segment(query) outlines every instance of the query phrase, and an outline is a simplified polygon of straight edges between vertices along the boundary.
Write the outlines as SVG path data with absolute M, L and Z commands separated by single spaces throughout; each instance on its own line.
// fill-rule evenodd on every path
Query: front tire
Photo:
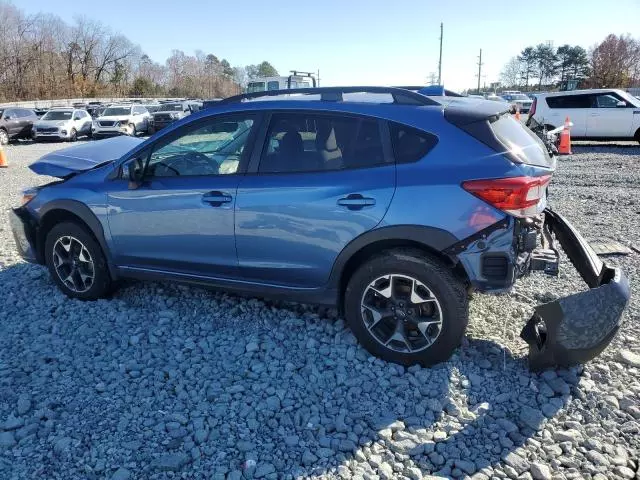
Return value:
M 130 131 L 129 135 L 133 137 L 136 137 L 137 135 L 135 124 L 131 123 L 129 126 Z
M 71 222 L 64 222 L 54 226 L 47 235 L 45 243 L 45 261 L 52 278 L 61 291 L 70 297 L 85 300 L 94 300 L 105 297 L 110 292 L 112 282 L 105 257 L 99 244 L 84 226 Z
M 9 142 L 9 138 L 8 134 L 5 129 L 0 129 L 0 145 L 7 145 Z
M 344 305 L 346 320 L 357 339 L 370 353 L 384 360 L 403 365 L 418 364 L 428 366 L 447 360 L 460 344 L 468 322 L 468 297 L 464 284 L 455 277 L 451 269 L 438 260 L 417 250 L 398 249 L 385 252 L 368 260 L 351 277 L 346 288 Z
M 77 134 L 76 130 L 72 128 L 70 132 L 69 142 L 76 142 L 77 140 Z

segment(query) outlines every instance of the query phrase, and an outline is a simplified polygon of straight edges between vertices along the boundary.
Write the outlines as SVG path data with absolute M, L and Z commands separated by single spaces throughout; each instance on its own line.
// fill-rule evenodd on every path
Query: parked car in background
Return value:
M 32 137 L 35 142 L 49 139 L 73 141 L 76 141 L 79 136 L 91 136 L 92 118 L 86 110 L 74 108 L 56 108 L 49 111 L 33 124 L 32 133 Z
M 154 103 L 152 104 L 145 104 L 143 105 L 147 110 L 149 112 L 148 125 L 148 129 L 146 133 L 151 134 L 155 132 L 154 122 L 154 118 L 153 116 L 155 112 L 159 111 L 161 107 L 161 103 Z
M 36 113 L 32 110 L 28 109 L 13 107 L 0 107 L 0 145 L 6 145 L 10 140 L 22 138 L 27 139 L 31 137 L 31 133 L 34 122 L 38 120 Z
M 489 94 L 484 98 L 487 100 L 499 102 L 504 102 L 506 103 L 505 99 L 495 94 Z
M 131 104 L 124 104 L 120 105 L 112 105 L 106 108 L 98 118 L 93 121 L 92 128 L 92 135 L 96 138 L 109 136 L 124 135 L 135 136 L 139 133 L 147 133 L 149 130 L 149 122 L 150 114 L 144 106 Z
M 124 137 L 70 147 L 49 153 L 29 167 L 36 173 L 63 179 L 25 192 L 22 206 L 9 213 L 18 251 L 25 259 L 47 265 L 53 282 L 69 297 L 90 300 L 107 297 L 119 278 L 171 280 L 337 307 L 362 345 L 379 358 L 405 365 L 428 365 L 447 360 L 463 340 L 469 317 L 469 291 L 496 293 L 510 290 L 518 278 L 537 270 L 556 275 L 560 264 L 556 240 L 590 288 L 537 307 L 520 334 L 529 344 L 531 369 L 583 363 L 599 354 L 614 339 L 630 296 L 629 283 L 623 271 L 601 262 L 578 231 L 547 205 L 547 189 L 557 165 L 540 139 L 509 115 L 505 104 L 451 96 L 430 97 L 408 88 L 372 87 L 330 87 L 293 91 L 311 98 L 290 97 L 290 90 L 234 96 L 170 126 L 147 140 Z
M 528 96 L 520 92 L 516 91 L 506 91 L 499 94 L 504 100 L 512 105 L 512 110 L 514 114 L 516 110 L 522 113 L 528 113 L 533 102 Z
M 190 102 L 184 101 L 182 102 L 174 102 L 161 104 L 159 109 L 153 115 L 152 123 L 154 132 L 162 129 L 174 122 L 183 118 L 191 114 Z
M 546 93 L 537 96 L 529 113 L 527 125 L 534 121 L 550 130 L 562 126 L 567 116 L 573 124 L 571 131 L 571 137 L 598 140 L 630 140 L 634 139 L 640 142 L 640 100 L 622 90 L 614 89 L 587 89 L 580 90 Z

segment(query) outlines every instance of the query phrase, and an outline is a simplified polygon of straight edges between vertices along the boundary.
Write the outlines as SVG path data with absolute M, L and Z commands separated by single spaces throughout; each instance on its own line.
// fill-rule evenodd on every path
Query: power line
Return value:
M 442 57 L 443 35 L 443 24 L 441 21 L 440 28 L 440 48 L 439 53 L 438 74 L 438 85 L 442 85 L 442 80 L 441 76 L 442 70 Z
M 482 78 L 481 74 L 482 64 L 483 66 L 482 59 L 482 50 L 481 48 L 479 52 L 478 69 L 478 79 L 477 90 L 478 94 L 480 92 L 481 78 Z

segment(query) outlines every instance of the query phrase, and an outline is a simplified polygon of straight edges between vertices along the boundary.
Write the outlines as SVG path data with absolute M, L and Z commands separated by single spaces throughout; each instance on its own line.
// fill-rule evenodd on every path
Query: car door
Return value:
M 395 189 L 395 167 L 390 150 L 381 132 L 385 127 L 377 119 L 330 113 L 295 112 L 272 114 L 263 136 L 265 140 L 262 149 L 254 152 L 249 171 L 242 179 L 238 189 L 236 205 L 236 241 L 240 272 L 243 278 L 258 282 L 297 287 L 318 287 L 326 284 L 336 257 L 349 242 L 378 225 L 384 217 Z
M 571 133 L 572 137 L 582 137 L 586 136 L 588 114 L 591 108 L 591 96 L 588 94 L 568 94 L 557 96 L 547 96 L 545 100 L 549 108 L 548 112 L 549 118 L 541 118 L 541 123 L 553 125 L 555 127 L 562 126 L 567 118 L 572 122 Z
M 234 208 L 238 183 L 248 161 L 253 128 L 259 117 L 248 114 L 208 117 L 187 125 L 160 138 L 136 157 L 145 163 L 144 180 L 132 189 L 126 173 L 131 163 L 124 162 L 121 178 L 115 181 L 108 194 L 108 215 L 110 232 L 114 247 L 114 259 L 117 265 L 134 270 L 158 270 L 180 274 L 231 278 L 237 271 L 237 259 L 234 235 Z
M 594 137 L 622 137 L 624 138 L 633 136 L 632 127 L 634 120 L 634 110 L 633 106 L 613 92 L 606 92 L 592 95 L 592 107 L 590 110 L 587 125 L 587 136 Z

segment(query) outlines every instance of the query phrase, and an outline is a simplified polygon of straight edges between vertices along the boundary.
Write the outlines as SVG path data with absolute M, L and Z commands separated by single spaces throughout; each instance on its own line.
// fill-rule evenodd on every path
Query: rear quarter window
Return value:
M 434 135 L 402 124 L 391 122 L 389 125 L 393 150 L 396 163 L 409 163 L 416 162 L 428 154 L 431 149 L 433 149 L 438 142 L 438 138 Z

